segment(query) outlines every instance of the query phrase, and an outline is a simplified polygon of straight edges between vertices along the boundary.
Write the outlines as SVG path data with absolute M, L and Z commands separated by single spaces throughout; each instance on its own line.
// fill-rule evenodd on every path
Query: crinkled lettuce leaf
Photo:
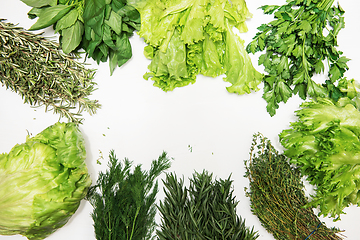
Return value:
M 165 91 L 170 91 L 177 87 L 185 86 L 194 83 L 198 74 L 206 76 L 215 77 L 225 74 L 224 80 L 232 84 L 227 89 L 231 93 L 244 94 L 259 90 L 258 86 L 261 82 L 263 76 L 254 68 L 244 46 L 244 41 L 234 32 L 234 28 L 241 32 L 247 32 L 245 21 L 252 16 L 248 9 L 244 0 L 231 1 L 227 0 L 173 0 L 169 1 L 161 0 L 131 0 L 127 3 L 133 6 L 140 12 L 141 20 L 141 27 L 138 33 L 148 45 L 144 50 L 145 56 L 153 60 L 149 66 L 150 72 L 145 74 L 143 78 L 154 80 L 154 85 Z M 182 74 L 176 74 L 168 68 L 175 62 Z M 181 54 L 171 54 L 173 46 L 177 46 Z
M 341 215 L 346 207 L 360 204 L 360 113 L 356 106 L 356 102 L 342 99 L 335 103 L 331 100 L 326 98 L 322 98 L 303 103 L 300 110 L 296 111 L 297 121 L 292 123 L 290 129 L 283 130 L 279 135 L 281 144 L 285 147 L 284 154 L 291 158 L 291 162 L 299 166 L 303 174 L 315 188 L 315 194 L 313 194 L 309 206 L 315 207 L 319 207 L 319 215 L 329 216 L 339 221 Z

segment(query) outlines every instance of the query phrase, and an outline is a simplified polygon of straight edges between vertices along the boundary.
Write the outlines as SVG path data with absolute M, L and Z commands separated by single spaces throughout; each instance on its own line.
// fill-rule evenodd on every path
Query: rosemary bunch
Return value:
M 164 181 L 166 197 L 158 206 L 162 218 L 161 229 L 156 232 L 160 240 L 173 240 L 177 239 L 188 240 L 209 240 L 232 239 L 251 240 L 259 238 L 257 232 L 245 226 L 245 221 L 235 213 L 238 202 L 233 195 L 232 182 L 230 178 L 223 180 L 217 180 L 213 181 L 212 175 L 205 171 L 201 173 L 195 173 L 190 181 L 189 189 L 183 186 L 183 180 L 178 178 L 175 174 L 167 174 L 166 181 Z
M 164 151 L 157 160 L 153 160 L 149 171 L 143 171 L 140 164 L 135 167 L 132 173 L 131 171 L 132 162 L 125 158 L 123 163 L 119 162 L 113 150 L 109 153 L 109 160 L 108 169 L 105 173 L 101 172 L 100 173 L 95 186 L 90 187 L 87 198 L 93 207 L 92 217 L 94 224 L 95 234 L 97 240 L 140 240 L 151 239 L 155 229 L 156 225 L 155 221 L 156 209 L 155 201 L 158 190 L 158 184 L 155 180 L 161 173 L 170 167 L 170 160 Z
M 249 178 L 250 184 L 250 189 L 246 189 L 246 195 L 250 198 L 252 211 L 259 219 L 261 223 L 276 239 L 283 240 L 295 239 L 302 240 L 306 239 L 321 240 L 336 240 L 343 239 L 336 234 L 341 231 L 334 228 L 327 228 L 318 218 L 314 213 L 311 207 L 303 207 L 308 201 L 305 195 L 303 183 L 301 179 L 300 171 L 290 165 L 287 158 L 274 149 L 269 140 L 259 133 L 254 135 L 250 155 L 250 159 L 245 161 L 246 169 L 245 177 Z
M 91 69 L 87 69 L 83 63 L 77 61 L 81 56 L 74 54 L 64 54 L 58 44 L 47 39 L 40 34 L 35 34 L 13 24 L 5 22 L 4 19 L 0 19 L 0 80 L 3 86 L 19 94 L 25 102 L 33 106 L 45 106 L 45 111 L 51 110 L 62 117 L 66 117 L 73 122 L 81 122 L 81 112 L 85 111 L 93 115 L 100 106 L 97 100 L 89 100 L 88 97 L 95 89 L 96 83 L 92 81 L 95 71 Z M 77 107 L 78 111 L 74 111 Z

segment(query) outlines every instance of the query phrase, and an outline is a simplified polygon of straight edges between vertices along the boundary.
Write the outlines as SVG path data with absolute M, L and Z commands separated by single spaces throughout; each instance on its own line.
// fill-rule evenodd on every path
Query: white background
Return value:
M 234 192 L 239 203 L 237 213 L 245 219 L 247 226 L 253 226 L 258 231 L 260 240 L 269 240 L 274 239 L 260 224 L 256 216 L 251 214 L 248 199 L 244 193 L 244 187 L 248 186 L 248 180 L 242 176 L 245 172 L 243 160 L 248 159 L 252 136 L 255 132 L 260 132 L 270 139 L 275 147 L 282 151 L 277 135 L 284 129 L 288 128 L 290 122 L 295 120 L 294 111 L 298 108 L 300 100 L 294 96 L 286 105 L 282 104 L 274 117 L 270 117 L 266 111 L 266 102 L 262 98 L 262 89 L 258 92 L 242 96 L 228 93 L 226 89 L 227 83 L 222 80 L 223 76 L 216 78 L 209 78 L 199 75 L 195 84 L 176 89 L 166 93 L 152 85 L 152 81 L 142 79 L 150 61 L 143 56 L 144 41 L 135 34 L 131 39 L 133 58 L 122 67 L 115 70 L 114 74 L 110 77 L 108 62 L 98 65 L 88 59 L 89 67 L 98 69 L 95 78 L 98 88 L 90 98 L 100 100 L 102 107 L 93 117 L 84 113 L 85 121 L 80 128 L 85 137 L 87 146 L 87 164 L 94 183 L 99 171 L 106 171 L 109 151 L 114 149 L 119 159 L 128 158 L 136 164 L 143 164 L 143 169 L 149 169 L 151 160 L 157 159 L 164 149 L 174 159 L 170 171 L 187 180 L 196 171 L 207 170 L 219 178 L 226 178 L 232 173 Z M 25 141 L 27 133 L 35 135 L 58 120 L 58 116 L 50 112 L 44 112 L 44 108 L 31 108 L 29 104 L 24 104 L 20 96 L 0 86 L 0 152 L 9 152 L 14 145 Z M 353 60 L 347 63 L 350 69 L 345 73 L 348 78 L 359 78 L 360 50 L 358 37 L 360 18 L 360 1 L 343 0 L 339 3 L 344 9 L 346 26 L 339 34 L 339 48 L 345 56 Z M 91 216 L 92 208 L 88 202 L 82 201 L 80 208 L 66 225 L 47 238 L 51 240 L 69 239 L 86 240 L 95 239 Z M 27 12 L 31 9 L 19 0 L 0 0 L 0 17 L 27 29 L 36 21 L 27 18 Z M 258 7 L 267 4 L 284 4 L 285 0 L 259 0 L 246 2 L 253 17 L 247 22 L 249 31 L 240 35 L 247 45 L 255 34 L 259 25 L 273 20 L 273 16 L 265 16 Z M 359 239 L 359 225 L 360 208 L 352 206 L 346 209 L 347 214 L 342 216 L 342 221 L 333 223 L 331 219 L 321 218 L 329 227 L 336 227 L 345 230 L 344 235 L 350 240 Z M 21 236 L 0 236 L 0 240 L 15 240 L 26 239 Z M 250 55 L 256 68 L 263 73 L 263 67 L 257 65 L 257 55 Z M 57 41 L 57 37 L 49 27 L 44 34 Z M 100 156 L 101 151 L 104 157 L 101 166 L 95 162 Z M 163 198 L 162 188 L 158 195 L 158 200 Z

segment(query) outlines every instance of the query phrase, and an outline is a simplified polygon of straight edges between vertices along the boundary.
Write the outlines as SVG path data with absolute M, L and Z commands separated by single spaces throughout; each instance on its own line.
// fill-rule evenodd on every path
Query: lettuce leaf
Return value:
M 234 32 L 234 28 L 241 32 L 247 32 L 245 21 L 252 16 L 248 9 L 244 0 L 231 1 L 227 0 L 173 0 L 169 1 L 161 0 L 131 0 L 127 3 L 140 11 L 141 21 L 141 27 L 138 33 L 148 45 L 144 50 L 145 56 L 153 60 L 148 67 L 150 72 L 145 74 L 143 78 L 154 80 L 154 85 L 165 91 L 171 91 L 175 88 L 185 86 L 195 82 L 198 74 L 211 77 L 215 77 L 225 74 L 225 81 L 232 84 L 227 89 L 231 93 L 244 94 L 259 90 L 258 86 L 261 82 L 263 77 L 253 66 L 244 45 L 244 41 Z M 175 49 L 181 53 L 174 53 Z M 175 73 L 174 67 L 178 68 Z
M 346 96 L 346 99 L 341 99 L 335 103 L 331 100 L 326 98 L 306 102 L 301 105 L 301 109 L 295 112 L 298 118 L 296 122 L 291 123 L 291 128 L 282 131 L 279 135 L 281 144 L 285 147 L 284 154 L 290 158 L 292 163 L 296 164 L 300 168 L 302 173 L 316 188 L 309 205 L 313 207 L 319 207 L 319 215 L 329 216 L 339 221 L 341 215 L 346 207 L 360 204 L 360 113 L 356 106 L 356 102 L 350 101 Z

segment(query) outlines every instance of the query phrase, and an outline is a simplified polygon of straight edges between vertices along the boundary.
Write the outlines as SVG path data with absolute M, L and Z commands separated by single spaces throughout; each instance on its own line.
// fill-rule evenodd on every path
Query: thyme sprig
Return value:
M 89 100 L 88 97 L 95 89 L 96 83 L 93 81 L 95 70 L 85 68 L 85 64 L 79 61 L 80 56 L 76 54 L 64 54 L 58 44 L 45 38 L 41 33 L 35 34 L 2 19 L 0 19 L 0 80 L 3 86 L 19 94 L 25 102 L 35 107 L 45 106 L 45 111 L 52 111 L 56 114 L 60 114 L 60 118 L 65 117 L 71 121 L 78 123 L 82 121 L 81 114 L 84 110 L 90 114 L 95 114 L 100 105 L 97 100 Z
M 334 228 L 327 228 L 314 213 L 312 207 L 303 207 L 308 201 L 305 195 L 304 189 L 304 185 L 302 181 L 300 171 L 296 168 L 290 165 L 287 158 L 276 150 L 271 144 L 270 140 L 258 133 L 254 134 L 250 154 L 250 159 L 245 161 L 246 171 L 245 177 L 249 179 L 250 185 L 250 189 L 245 189 L 247 198 L 249 196 L 251 203 L 251 210 L 259 219 L 264 228 L 269 232 L 277 239 L 282 240 L 296 239 L 331 240 L 339 240 L 343 238 L 338 235 L 341 230 Z

